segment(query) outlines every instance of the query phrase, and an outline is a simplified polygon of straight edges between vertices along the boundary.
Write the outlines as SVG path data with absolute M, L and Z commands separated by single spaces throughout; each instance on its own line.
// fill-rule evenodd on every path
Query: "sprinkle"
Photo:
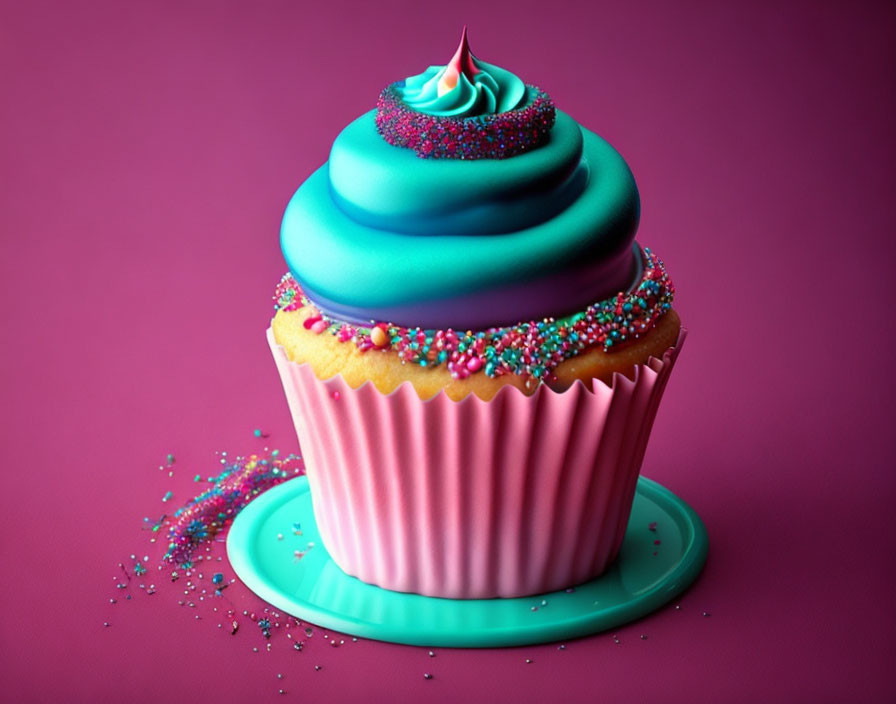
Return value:
M 376 347 L 381 348 L 386 347 L 389 343 L 389 335 L 383 325 L 378 325 L 371 328 L 369 335 L 371 343 Z
M 261 619 L 256 623 L 261 630 L 263 636 L 268 640 L 271 636 L 271 623 L 269 619 Z
M 191 562 L 193 553 L 199 546 L 212 540 L 222 529 L 228 525 L 244 506 L 256 496 L 271 487 L 293 476 L 304 473 L 304 467 L 299 456 L 291 454 L 283 459 L 273 457 L 265 458 L 253 454 L 246 458 L 238 457 L 230 463 L 225 463 L 225 468 L 219 476 L 211 479 L 213 486 L 173 513 L 168 532 L 169 544 L 164 559 L 169 562 L 187 567 Z
M 555 121 L 556 110 L 548 94 L 534 86 L 527 86 L 528 93 L 534 97 L 523 107 L 501 113 L 464 118 L 431 115 L 414 110 L 403 101 L 396 85 L 392 83 L 383 90 L 378 100 L 375 121 L 377 129 L 385 141 L 393 146 L 411 149 L 421 158 L 446 159 L 504 159 L 532 150 L 546 142 Z
M 463 379 L 481 371 L 491 378 L 513 373 L 536 383 L 551 381 L 554 368 L 564 361 L 595 347 L 610 352 L 648 333 L 671 307 L 674 294 L 674 287 L 661 260 L 647 247 L 642 250 L 643 274 L 638 284 L 628 293 L 621 293 L 589 306 L 585 310 L 561 319 L 547 318 L 479 331 L 436 330 L 404 327 L 378 321 L 369 328 L 350 325 L 320 313 L 291 274 L 286 274 L 278 284 L 274 297 L 278 309 L 287 312 L 306 306 L 313 310 L 312 319 L 327 324 L 327 329 L 340 342 L 353 344 L 361 351 L 390 347 L 404 363 L 428 367 L 444 366 L 454 379 Z M 647 526 L 655 532 L 655 522 Z

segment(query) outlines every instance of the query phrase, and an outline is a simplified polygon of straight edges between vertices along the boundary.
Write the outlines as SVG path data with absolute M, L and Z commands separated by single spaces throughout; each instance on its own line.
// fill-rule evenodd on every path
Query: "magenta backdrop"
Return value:
M 3 257 L 2 425 L 7 456 L 0 510 L 3 577 L 0 581 L 0 699 L 11 702 L 202 701 L 276 700 L 280 671 L 293 701 L 623 701 L 628 702 L 893 701 L 896 652 L 893 397 L 893 318 L 896 14 L 892 3 L 683 3 L 380 3 L 330 3 L 4 3 L 0 15 L 0 160 Z M 384 84 L 449 58 L 465 21 L 475 51 L 549 90 L 559 106 L 612 142 L 629 162 L 639 182 L 644 212 L 639 239 L 663 256 L 681 292 L 675 303 L 691 333 L 659 415 L 643 470 L 693 504 L 708 526 L 712 547 L 704 575 L 678 603 L 616 632 L 556 646 L 483 651 L 439 651 L 362 641 L 303 657 L 282 649 L 252 654 L 254 640 L 225 637 L 211 620 L 198 621 L 170 597 L 111 604 L 117 562 L 146 543 L 140 519 L 161 512 L 159 464 L 168 452 L 177 454 L 176 499 L 190 496 L 192 474 L 213 472 L 216 450 L 244 453 L 260 449 L 251 428 L 262 426 L 282 450 L 297 449 L 284 398 L 265 339 L 273 286 L 285 269 L 278 250 L 279 217 L 294 188 L 324 160 L 337 130 L 372 104 Z

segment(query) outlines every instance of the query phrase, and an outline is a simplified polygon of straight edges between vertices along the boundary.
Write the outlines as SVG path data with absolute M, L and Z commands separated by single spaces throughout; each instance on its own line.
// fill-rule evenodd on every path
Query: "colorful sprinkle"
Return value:
M 304 471 L 299 457 L 291 454 L 284 459 L 273 458 L 267 459 L 252 455 L 247 458 L 239 457 L 225 467 L 224 471 L 217 477 L 212 479 L 213 486 L 174 513 L 169 528 L 169 544 L 164 560 L 179 565 L 188 565 L 196 548 L 213 539 L 218 532 L 229 524 L 240 510 L 259 494 L 275 485 Z
M 393 83 L 383 90 L 378 100 L 375 121 L 378 130 L 386 142 L 394 146 L 412 149 L 420 158 L 475 159 L 505 159 L 531 150 L 546 142 L 556 117 L 555 108 L 548 94 L 533 86 L 526 86 L 534 99 L 523 107 L 503 113 L 465 118 L 431 115 L 414 110 L 405 104 Z
M 491 377 L 515 374 L 540 382 L 551 380 L 553 370 L 557 365 L 596 346 L 608 352 L 649 332 L 672 306 L 674 287 L 661 260 L 648 248 L 642 250 L 643 272 L 640 282 L 628 293 L 622 293 L 589 306 L 586 310 L 562 319 L 549 318 L 481 331 L 431 330 L 404 327 L 378 322 L 368 328 L 354 326 L 324 315 L 315 309 L 303 324 L 308 328 L 308 320 L 325 324 L 328 332 L 344 343 L 352 343 L 361 351 L 391 347 L 402 362 L 427 367 L 445 366 L 454 379 L 462 379 L 480 371 Z M 291 274 L 286 274 L 275 289 L 276 309 L 286 312 L 313 305 Z

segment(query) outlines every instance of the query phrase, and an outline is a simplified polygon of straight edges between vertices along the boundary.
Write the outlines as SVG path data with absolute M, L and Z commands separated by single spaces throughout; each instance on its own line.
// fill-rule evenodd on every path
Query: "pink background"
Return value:
M 0 504 L 0 694 L 4 701 L 74 702 L 202 700 L 429 701 L 891 701 L 896 697 L 894 577 L 893 305 L 896 16 L 892 3 L 628 3 L 374 3 L 366 7 L 329 3 L 3 3 L 0 13 L 0 208 L 2 220 L 2 423 L 6 461 Z M 675 303 L 691 332 L 661 409 L 643 470 L 690 502 L 708 525 L 712 547 L 705 573 L 679 603 L 618 631 L 566 644 L 478 652 L 422 649 L 364 641 L 297 655 L 283 649 L 253 654 L 254 639 L 233 638 L 178 606 L 170 594 L 111 605 L 118 561 L 145 547 L 141 518 L 162 512 L 161 495 L 171 484 L 178 504 L 196 492 L 191 476 L 215 472 L 215 450 L 246 454 L 264 446 L 250 431 L 261 426 L 284 452 L 297 447 L 265 336 L 274 285 L 284 270 L 277 243 L 281 212 L 298 183 L 323 161 L 339 128 L 371 106 L 384 84 L 449 58 L 465 21 L 474 51 L 548 89 L 560 107 L 614 143 L 636 173 L 644 203 L 640 240 L 663 256 L 681 292 Z M 156 469 L 169 451 L 178 457 L 173 481 Z M 285 674 L 288 697 L 277 697 L 277 672 Z

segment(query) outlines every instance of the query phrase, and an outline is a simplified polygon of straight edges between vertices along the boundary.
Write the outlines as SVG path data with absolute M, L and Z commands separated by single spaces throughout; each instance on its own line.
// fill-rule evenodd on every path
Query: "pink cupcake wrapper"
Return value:
M 407 381 L 389 394 L 380 393 L 370 382 L 352 390 L 339 375 L 320 381 L 308 365 L 291 362 L 269 328 L 268 338 L 283 384 L 302 450 L 320 536 L 332 558 L 346 573 L 388 589 L 451 598 L 514 597 L 557 590 L 587 581 L 603 572 L 615 558 L 622 543 L 649 434 L 666 382 L 685 338 L 685 330 L 663 356 L 636 367 L 633 380 L 616 373 L 610 386 L 595 380 L 588 389 L 581 381 L 559 394 L 542 385 L 531 397 L 505 386 L 488 403 L 472 395 L 456 403 L 442 393 L 423 402 Z

